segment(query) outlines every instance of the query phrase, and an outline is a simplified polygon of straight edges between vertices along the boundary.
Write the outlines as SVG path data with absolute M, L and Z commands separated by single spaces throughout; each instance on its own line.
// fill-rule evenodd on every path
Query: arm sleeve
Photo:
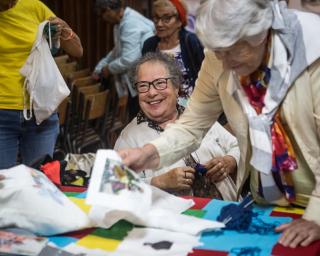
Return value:
M 314 112 L 314 116 L 316 123 L 318 139 L 320 136 L 320 89 L 319 91 L 320 85 L 320 59 L 318 59 L 309 69 L 310 76 L 310 80 L 312 89 Z M 317 168 L 314 172 L 315 180 L 315 187 L 310 198 L 310 200 L 304 214 L 304 219 L 315 221 L 320 226 L 320 156 L 318 156 L 318 164 Z
M 100 74 L 102 70 L 102 68 L 108 64 L 112 59 L 113 55 L 113 50 L 111 51 L 103 58 L 99 61 L 94 70 L 95 73 Z
M 202 139 L 208 130 L 217 119 L 222 112 L 222 107 L 217 88 L 217 82 L 222 73 L 222 67 L 220 62 L 215 57 L 212 51 L 206 51 L 204 62 L 199 73 L 194 92 L 192 94 L 185 111 L 183 114 L 175 124 L 170 124 L 159 139 L 157 139 L 151 142 L 157 149 L 160 157 L 160 166 L 171 164 L 182 158 L 185 155 L 189 154 L 199 147 Z
M 54 17 L 56 16 L 45 4 L 40 1 L 37 0 L 35 3 L 35 6 L 38 11 L 36 12 L 38 20 L 42 22 L 42 21 L 46 20 L 50 17 Z
M 109 69 L 112 74 L 119 74 L 127 71 L 132 65 L 141 55 L 141 32 L 139 28 L 135 27 L 131 24 L 131 25 L 126 22 L 121 26 L 120 31 L 121 56 L 110 61 L 109 65 Z

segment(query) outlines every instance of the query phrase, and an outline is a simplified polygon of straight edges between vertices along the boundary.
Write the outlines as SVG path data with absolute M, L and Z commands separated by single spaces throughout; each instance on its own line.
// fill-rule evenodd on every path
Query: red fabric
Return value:
M 279 244 L 277 244 L 273 247 L 272 254 L 274 256 L 302 256 L 300 255 L 309 256 L 319 256 L 320 254 L 320 241 L 313 243 L 307 247 L 298 247 L 293 249 L 288 247 L 285 247 Z
M 189 199 L 193 199 L 195 203 L 195 205 L 190 209 L 195 209 L 200 210 L 204 208 L 211 200 L 210 198 L 203 198 L 188 196 L 183 196 L 183 198 Z
M 292 213 L 288 213 L 280 212 L 273 211 L 270 215 L 270 216 L 279 217 L 290 217 L 294 219 L 298 219 L 301 218 L 301 215 Z
M 61 185 L 60 172 L 60 161 L 52 161 L 40 166 L 41 171 L 43 171 L 48 178 L 55 184 L 57 185 Z
M 170 1 L 176 8 L 178 12 L 180 20 L 183 26 L 186 26 L 187 24 L 187 14 L 186 10 L 180 0 L 170 0 Z
M 83 192 L 87 190 L 87 188 L 85 187 L 69 186 L 58 186 L 61 191 L 66 192 Z
M 197 249 L 193 249 L 193 252 L 188 254 L 188 256 L 227 256 L 229 255 L 228 252 L 219 251 L 205 250 Z

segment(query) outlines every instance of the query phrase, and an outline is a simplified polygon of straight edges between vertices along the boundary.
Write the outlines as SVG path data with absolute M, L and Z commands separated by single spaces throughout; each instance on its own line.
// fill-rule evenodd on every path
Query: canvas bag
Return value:
M 45 25 L 50 21 L 44 21 L 39 25 L 36 39 L 34 43 L 30 54 L 20 72 L 25 78 L 23 90 L 24 94 L 24 107 L 23 112 L 25 120 L 30 120 L 34 112 L 36 122 L 39 125 L 43 121 L 50 117 L 56 110 L 60 104 L 70 93 L 70 91 L 65 82 L 51 54 L 49 45 L 47 41 L 46 36 L 43 32 Z M 27 95 L 26 91 L 28 92 L 30 99 L 30 110 L 27 109 Z M 50 34 L 49 37 L 51 39 Z

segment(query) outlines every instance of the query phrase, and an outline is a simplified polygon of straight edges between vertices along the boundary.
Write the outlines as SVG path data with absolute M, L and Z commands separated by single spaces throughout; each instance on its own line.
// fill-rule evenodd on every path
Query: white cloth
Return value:
M 116 173 L 121 163 L 121 159 L 115 151 L 107 150 L 98 150 L 87 195 L 86 203 L 92 205 L 89 215 L 96 225 L 107 229 L 120 220 L 124 219 L 134 224 L 143 226 L 163 229 L 195 235 L 207 230 L 211 230 L 224 227 L 223 223 L 202 219 L 180 214 L 189 208 L 195 203 L 189 199 L 179 198 L 147 184 L 138 178 L 138 176 L 128 169 L 121 174 L 120 179 Z M 115 190 L 115 183 L 119 181 L 127 185 L 118 190 Z M 125 169 L 125 167 L 120 168 Z
M 216 122 L 210 129 L 202 141 L 200 146 L 192 155 L 195 160 L 203 164 L 214 157 L 219 157 L 227 155 L 234 157 L 238 165 L 240 154 L 236 138 L 232 135 L 218 123 Z M 135 118 L 124 128 L 116 142 L 115 147 L 116 150 L 133 147 L 140 147 L 152 140 L 160 137 L 161 133 L 149 127 L 147 123 L 145 122 L 137 124 L 137 119 Z M 236 187 L 233 181 L 229 176 L 221 182 L 215 183 L 224 200 L 235 201 L 237 197 Z M 185 167 L 186 165 L 182 158 L 169 166 L 154 170 L 145 170 L 139 174 L 141 178 L 143 178 L 145 182 L 150 183 L 153 176 L 154 177 L 163 174 L 176 167 Z
M 93 227 L 87 215 L 58 189 L 43 173 L 30 168 L 23 165 L 19 165 L 10 169 L 2 170 L 0 172 L 6 178 L 0 181 L 0 228 L 4 228 L 10 226 L 14 226 L 28 230 L 36 234 L 45 236 L 59 234 L 78 230 L 90 227 Z
M 177 256 L 186 255 L 191 252 L 194 247 L 202 245 L 199 241 L 199 237 L 193 236 L 186 234 L 174 232 L 164 230 L 145 228 L 135 228 L 130 231 L 128 235 L 119 246 L 115 252 L 110 255 L 119 256 L 151 256 L 149 255 L 155 256 L 159 255 L 168 256 Z M 162 243 L 160 242 L 172 243 L 169 249 L 156 249 L 158 243 Z

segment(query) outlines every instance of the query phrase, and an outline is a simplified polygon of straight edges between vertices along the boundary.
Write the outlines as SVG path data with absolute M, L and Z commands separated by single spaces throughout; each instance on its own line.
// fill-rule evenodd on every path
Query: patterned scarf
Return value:
M 270 203 L 281 205 L 288 205 L 288 201 L 294 200 L 294 193 L 290 189 L 292 183 L 288 177 L 288 172 L 278 172 L 281 178 L 279 179 L 273 176 L 273 169 L 279 169 L 283 168 L 287 170 L 294 169 L 295 163 L 290 161 L 294 159 L 291 145 L 288 141 L 286 136 L 282 133 L 283 127 L 279 125 L 280 121 L 278 112 L 280 105 L 286 97 L 288 91 L 300 74 L 310 65 L 320 57 L 320 38 L 314 36 L 315 28 L 308 24 L 320 24 L 320 18 L 316 15 L 296 12 L 287 8 L 286 1 L 270 0 L 273 12 L 273 20 L 270 30 L 272 41 L 272 62 L 270 66 L 270 80 L 264 96 L 260 95 L 263 100 L 262 108 L 257 112 L 253 105 L 248 101 L 248 97 L 240 84 L 239 79 L 233 71 L 227 86 L 227 90 L 241 106 L 248 120 L 249 128 L 250 141 L 252 152 L 250 163 L 260 173 L 260 180 L 264 198 Z M 273 143 L 273 137 L 279 137 L 279 141 L 287 141 L 280 144 Z M 281 161 L 282 157 L 282 153 L 288 154 L 290 158 L 286 157 L 285 161 Z M 277 147 L 273 151 L 273 146 Z M 257 93 L 254 90 L 252 94 Z
M 276 185 L 285 196 L 285 197 L 289 202 L 293 202 L 295 199 L 295 195 L 291 171 L 297 169 L 297 163 L 292 145 L 282 125 L 279 112 L 278 110 L 271 126 L 272 154 L 272 175 Z M 262 112 L 262 108 L 265 106 L 264 99 L 271 76 L 271 71 L 267 64 L 270 57 L 271 38 L 269 36 L 267 49 L 262 66 L 255 72 L 249 76 L 240 77 L 240 82 L 244 91 L 246 94 L 251 105 L 255 110 L 258 115 Z M 264 197 L 263 188 L 261 181 L 261 175 L 260 173 L 259 191 L 260 195 Z

